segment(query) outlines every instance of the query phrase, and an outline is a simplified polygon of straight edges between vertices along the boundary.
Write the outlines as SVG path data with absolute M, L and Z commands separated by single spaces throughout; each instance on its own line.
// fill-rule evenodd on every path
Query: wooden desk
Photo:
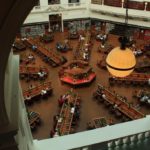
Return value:
M 137 98 L 141 98 L 142 95 L 146 95 L 150 97 L 150 91 L 145 90 L 141 89 L 143 90 L 136 91 L 134 92 L 134 96 Z
M 108 102 L 113 106 L 117 105 L 115 106 L 117 106 L 116 109 L 117 109 L 124 114 L 133 120 L 135 119 L 139 119 L 144 117 L 144 114 L 143 114 L 137 110 L 129 104 L 124 101 L 123 100 L 121 96 L 117 95 L 110 91 L 106 88 L 101 85 L 98 85 L 98 90 L 97 95 L 98 93 L 101 97 L 102 94 L 105 94 L 106 98 L 103 98 L 104 100 Z
M 79 34 L 77 32 L 73 33 L 69 32 L 68 35 L 68 39 L 78 39 L 79 38 Z
M 34 40 L 30 38 L 29 39 L 24 41 L 27 46 L 31 48 L 33 47 L 31 46 L 37 46 L 36 50 L 34 51 L 36 52 L 43 58 L 41 59 L 45 59 L 46 62 L 49 63 L 52 61 L 53 62 L 53 66 L 58 66 L 64 64 L 66 61 L 67 60 L 63 57 L 55 53 L 53 52 L 55 51 L 50 51 L 47 49 L 39 45 L 38 41 Z
M 132 73 L 132 74 L 126 77 L 118 78 L 120 77 L 114 77 L 110 76 L 109 79 L 109 83 L 111 84 L 118 83 L 116 82 L 120 81 L 125 84 L 131 84 L 131 85 L 135 83 L 141 85 L 146 86 L 144 85 L 149 85 L 150 74 L 140 73 Z
M 78 99 L 79 101 L 79 98 L 77 94 L 71 93 L 72 94 L 68 94 L 71 96 L 67 98 L 68 102 L 67 104 L 65 103 L 63 103 L 60 113 L 59 117 L 60 116 L 62 118 L 61 121 L 57 121 L 56 129 L 58 130 L 60 135 L 66 135 L 70 133 L 71 129 L 72 122 L 74 114 L 75 113 L 71 113 L 71 108 L 70 103 L 72 103 L 74 107 L 76 105 L 77 101 Z
M 27 65 L 33 63 L 31 64 L 35 64 L 35 58 L 34 57 L 31 59 L 27 57 L 25 58 L 21 58 L 20 56 L 20 65 Z
M 57 42 L 56 45 L 56 49 L 61 52 L 66 52 L 73 49 L 71 46 L 69 40 L 67 43 L 63 42 Z
M 35 79 L 35 78 L 38 79 L 45 79 L 48 75 L 48 70 L 49 69 L 40 67 L 26 66 L 20 65 L 19 70 L 20 75 L 22 75 L 26 77 L 29 77 Z M 37 73 L 42 73 L 40 72 L 44 73 L 43 77 L 39 77 L 41 76 Z
M 144 73 L 150 71 L 150 61 L 148 60 L 142 60 L 142 61 L 137 63 L 135 67 L 135 71 L 141 73 L 139 72 L 143 73 L 142 72 Z
M 33 89 L 29 89 L 25 91 L 23 91 L 23 93 L 24 101 L 28 101 L 32 100 L 36 97 L 41 95 L 41 90 L 46 90 L 48 94 L 49 92 L 51 95 L 52 91 L 51 82 L 46 82 L 44 83 L 43 83 L 37 86 L 32 88 Z M 28 97 L 32 98 L 29 100 L 27 100 L 27 96 Z
M 26 49 L 26 47 L 23 43 L 22 41 L 19 41 L 15 42 L 13 46 L 15 52 L 16 51 L 21 51 Z
M 63 66 L 63 67 L 59 72 L 59 76 L 61 81 L 65 83 L 67 83 L 71 85 L 81 85 L 91 83 L 96 77 L 96 76 L 95 72 L 93 72 L 91 67 L 89 65 L 88 67 L 88 62 L 80 60 L 75 60 L 71 62 Z
M 86 32 L 86 35 L 84 40 L 80 41 L 79 42 L 77 47 L 74 53 L 74 58 L 78 60 L 80 60 L 89 61 L 90 51 L 91 53 L 92 44 L 90 43 L 91 41 L 91 33 L 90 32 Z M 84 54 L 85 55 L 86 53 L 87 57 L 85 58 Z
M 83 78 L 84 79 L 76 79 L 71 76 L 67 76 L 67 77 L 64 76 L 60 78 L 61 81 L 67 83 L 71 85 L 76 85 L 74 86 L 81 85 L 90 83 L 96 78 L 96 74 L 93 72 L 91 72 L 88 76 Z

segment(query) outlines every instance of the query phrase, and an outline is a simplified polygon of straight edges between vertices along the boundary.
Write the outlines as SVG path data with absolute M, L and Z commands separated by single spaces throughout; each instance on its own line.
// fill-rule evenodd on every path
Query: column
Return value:
M 150 136 L 150 132 L 148 131 L 144 133 L 145 138 L 149 138 Z
M 103 6 L 104 4 L 104 0 L 101 0 L 102 4 Z
M 137 135 L 134 135 L 130 136 L 131 145 L 134 145 L 138 140 Z
M 115 145 L 118 146 L 122 145 L 123 143 L 122 139 L 118 139 L 116 140 L 115 141 Z
M 147 8 L 147 4 L 149 3 L 145 2 L 145 6 L 144 10 L 145 12 Z
M 124 0 L 122 0 L 122 9 L 124 6 Z
M 115 142 L 113 141 L 109 141 L 111 142 L 108 142 L 107 146 L 108 144 L 108 148 L 111 148 L 115 146 Z
M 61 12 L 61 31 L 64 32 L 64 28 L 63 19 L 63 14 Z
M 41 8 L 43 6 L 48 6 L 48 0 L 40 0 L 40 4 Z
M 126 137 L 124 138 L 123 139 L 123 144 L 128 144 L 132 141 L 130 141 L 130 137 Z
M 139 139 L 140 141 L 144 139 L 145 138 L 145 134 L 144 133 L 140 133 L 136 136 L 138 137 L 138 141 Z

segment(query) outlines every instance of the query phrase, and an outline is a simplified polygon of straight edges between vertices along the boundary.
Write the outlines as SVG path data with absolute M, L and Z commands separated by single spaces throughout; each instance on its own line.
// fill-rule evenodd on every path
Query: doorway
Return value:
M 49 25 L 50 29 L 54 32 L 62 32 L 62 14 L 51 14 L 53 15 L 49 15 Z

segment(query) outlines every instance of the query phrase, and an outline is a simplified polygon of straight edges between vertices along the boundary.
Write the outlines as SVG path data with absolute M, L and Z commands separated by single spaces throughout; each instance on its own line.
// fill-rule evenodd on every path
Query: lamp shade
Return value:
M 128 48 L 123 49 L 125 50 L 120 49 L 120 47 L 117 47 L 113 49 L 108 55 L 106 59 L 107 68 L 111 75 L 112 74 L 114 76 L 119 77 L 123 77 L 127 76 L 131 73 L 132 73 L 136 64 L 136 60 L 134 55 L 132 51 Z

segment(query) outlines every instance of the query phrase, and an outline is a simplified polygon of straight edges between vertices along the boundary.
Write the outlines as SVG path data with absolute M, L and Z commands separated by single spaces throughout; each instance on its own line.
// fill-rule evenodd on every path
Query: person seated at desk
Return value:
M 118 105 L 116 104 L 114 104 L 113 108 L 116 109 L 117 109 Z
M 41 95 L 43 96 L 47 94 L 47 91 L 44 89 L 41 90 Z
M 62 116 L 61 118 L 60 116 L 57 121 L 59 123 L 61 123 L 63 120 Z
M 148 96 L 144 96 L 140 98 L 140 102 L 144 103 L 148 101 L 147 100 L 150 98 Z
M 97 40 L 103 40 L 103 35 L 102 34 L 98 34 L 96 37 Z
M 29 54 L 28 57 L 28 59 L 32 60 L 34 57 L 32 54 Z
M 75 110 L 75 107 L 72 107 L 70 113 L 74 114 Z
M 37 48 L 37 46 L 36 45 L 32 45 L 32 49 L 34 52 Z
M 84 52 L 83 54 L 83 58 L 84 60 L 88 60 L 88 52 Z
M 33 54 L 29 54 L 28 57 L 28 61 L 30 62 L 35 61 L 35 56 L 34 58 Z
M 85 40 L 85 36 L 84 38 L 81 34 L 79 37 L 79 40 L 80 42 Z
M 70 96 L 68 95 L 70 94 L 65 94 L 61 97 L 64 101 L 64 103 L 68 104 L 68 100 Z
M 101 43 L 101 48 L 105 48 L 105 40 L 102 40 Z
M 87 46 L 84 51 L 87 53 L 89 51 Z
M 103 40 L 106 41 L 107 39 L 107 34 L 104 34 L 103 36 Z
M 102 98 L 105 99 L 106 99 L 106 95 L 104 94 L 102 94 Z
M 98 34 L 96 37 L 96 39 L 102 41 L 106 41 L 107 39 L 107 34 Z
M 55 115 L 54 114 L 53 120 L 56 121 L 58 120 L 59 116 L 59 114 Z
M 58 132 L 59 131 L 56 131 L 53 136 L 54 137 L 59 137 L 60 136 Z
M 38 75 L 40 79 L 44 79 L 44 78 L 46 74 L 44 71 L 40 71 L 39 70 Z
M 30 95 L 26 95 L 25 100 L 29 101 L 30 99 L 31 101 L 31 96 Z
M 138 56 L 142 55 L 143 52 L 139 49 L 135 50 L 133 50 L 133 54 L 136 56 Z
M 56 45 L 57 50 L 59 50 L 63 49 L 63 45 L 59 42 L 57 42 Z
M 147 104 L 149 104 L 150 106 L 150 96 L 147 100 Z
M 31 84 L 29 87 L 30 90 L 32 90 L 35 86 Z
M 31 102 L 32 97 L 30 95 L 26 95 L 25 97 L 25 101 L 24 101 L 26 105 L 27 103 L 27 105 L 32 103 L 32 100 Z
M 53 117 L 53 121 L 54 123 L 53 127 L 56 128 L 57 122 L 60 116 L 59 113 L 58 115 L 54 115 Z
M 23 41 L 28 40 L 28 38 L 24 37 L 20 39 Z

